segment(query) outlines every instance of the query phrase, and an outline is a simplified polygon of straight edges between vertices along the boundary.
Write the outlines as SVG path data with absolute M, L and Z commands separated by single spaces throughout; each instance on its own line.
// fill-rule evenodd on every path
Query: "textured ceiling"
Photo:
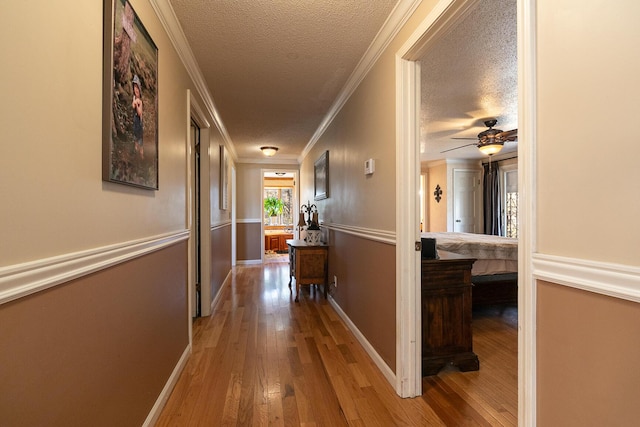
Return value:
M 258 147 L 272 144 L 280 149 L 273 161 L 295 160 L 308 144 L 353 71 L 396 4 L 398 0 L 169 0 L 182 28 L 240 160 L 263 159 Z M 448 33 L 439 39 L 422 59 L 421 160 L 448 158 L 483 158 L 474 145 L 443 154 L 442 150 L 475 142 L 452 137 L 474 137 L 485 128 L 482 121 L 492 117 L 498 118 L 497 129 L 510 130 L 517 126 L 516 0 L 479 0 L 477 6 Z M 518 143 L 508 142 L 503 153 L 516 150 Z
M 214 101 L 240 159 L 261 158 L 259 146 L 274 145 L 280 149 L 276 157 L 280 159 L 296 159 L 307 145 L 342 88 L 398 1 L 396 0 L 170 0 L 173 8 L 213 97 Z
M 445 153 L 440 152 L 446 149 L 471 143 L 475 140 L 455 140 L 451 138 L 466 137 L 474 138 L 486 128 L 482 122 L 488 118 L 495 118 L 499 121 L 495 128 L 509 130 L 517 128 L 517 55 L 516 0 L 481 0 L 472 12 L 436 43 L 421 60 L 421 86 L 422 94 L 421 117 L 421 160 L 430 160 L 446 158 L 482 158 L 476 147 L 472 146 Z M 517 142 L 506 142 L 503 153 L 517 150 Z

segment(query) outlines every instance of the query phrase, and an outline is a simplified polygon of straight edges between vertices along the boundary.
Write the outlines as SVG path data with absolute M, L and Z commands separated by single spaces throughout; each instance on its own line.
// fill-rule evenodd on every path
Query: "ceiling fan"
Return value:
M 473 145 L 476 145 L 481 153 L 491 156 L 501 151 L 505 142 L 517 140 L 517 129 L 506 131 L 492 128 L 497 124 L 497 119 L 490 119 L 483 122 L 488 129 L 478 134 L 477 138 L 477 142 L 464 145 L 442 151 L 442 153 Z M 455 139 L 476 139 L 474 138 L 452 138 Z

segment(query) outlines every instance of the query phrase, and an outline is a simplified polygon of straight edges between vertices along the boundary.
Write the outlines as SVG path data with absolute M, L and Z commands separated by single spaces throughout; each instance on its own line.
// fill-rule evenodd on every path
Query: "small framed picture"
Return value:
M 329 197 L 328 191 L 329 185 L 329 152 L 327 149 L 314 164 L 314 200 L 318 200 L 325 199 Z

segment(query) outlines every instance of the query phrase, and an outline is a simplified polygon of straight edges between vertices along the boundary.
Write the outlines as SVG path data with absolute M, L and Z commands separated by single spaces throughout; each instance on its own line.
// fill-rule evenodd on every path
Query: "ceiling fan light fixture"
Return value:
M 262 146 L 264 147 L 260 147 L 260 149 L 263 153 L 265 156 L 270 157 L 274 156 L 278 150 L 278 148 L 277 147 L 269 146 Z
M 482 154 L 491 156 L 498 153 L 502 150 L 504 142 L 499 142 L 493 141 L 495 142 L 491 142 L 484 144 L 479 144 L 478 147 L 479 150 Z

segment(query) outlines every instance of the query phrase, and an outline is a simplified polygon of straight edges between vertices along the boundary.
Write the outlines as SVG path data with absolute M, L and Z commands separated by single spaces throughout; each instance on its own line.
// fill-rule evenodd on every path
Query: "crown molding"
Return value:
M 362 81 L 372 68 L 378 59 L 388 46 L 421 2 L 423 0 L 400 0 L 389 16 L 352 73 L 328 112 L 297 160 L 301 163 L 313 147 L 324 133 Z
M 172 7 L 168 0 L 150 0 L 151 4 L 183 64 L 187 71 L 195 86 L 196 91 L 202 99 L 206 109 L 223 138 L 225 145 L 229 151 L 235 163 L 237 159 L 237 152 L 218 111 L 202 73 L 198 65 L 194 55 Z

